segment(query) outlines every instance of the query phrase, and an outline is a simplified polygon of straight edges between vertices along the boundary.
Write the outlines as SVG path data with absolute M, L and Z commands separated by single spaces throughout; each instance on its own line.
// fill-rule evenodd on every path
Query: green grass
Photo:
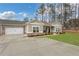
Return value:
M 79 47 L 79 33 L 65 33 L 63 34 L 55 35 L 51 35 L 47 36 L 48 38 L 60 41 L 68 43 L 75 45 L 78 45 Z

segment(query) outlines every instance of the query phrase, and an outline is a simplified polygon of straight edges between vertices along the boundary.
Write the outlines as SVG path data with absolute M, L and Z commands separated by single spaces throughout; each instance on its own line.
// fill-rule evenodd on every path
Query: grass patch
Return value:
M 75 45 L 78 45 L 79 47 L 79 33 L 65 33 L 63 34 L 55 35 L 51 35 L 47 36 L 48 38 L 60 41 L 68 43 Z

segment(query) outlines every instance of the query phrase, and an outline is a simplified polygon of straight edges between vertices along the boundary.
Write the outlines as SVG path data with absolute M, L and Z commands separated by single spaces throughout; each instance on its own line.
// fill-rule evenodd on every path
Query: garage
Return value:
M 14 28 L 5 28 L 5 34 L 8 34 L 6 35 L 11 34 L 23 34 L 24 32 L 23 33 L 23 28 L 22 27 L 18 28 L 20 27 L 16 27 Z

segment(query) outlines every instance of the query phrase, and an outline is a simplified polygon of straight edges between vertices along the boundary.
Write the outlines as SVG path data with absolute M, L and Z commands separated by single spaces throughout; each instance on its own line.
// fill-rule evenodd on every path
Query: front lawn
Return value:
M 55 35 L 51 35 L 47 36 L 48 38 L 60 41 L 68 43 L 75 45 L 78 45 L 79 47 L 79 33 L 65 33 L 63 34 Z

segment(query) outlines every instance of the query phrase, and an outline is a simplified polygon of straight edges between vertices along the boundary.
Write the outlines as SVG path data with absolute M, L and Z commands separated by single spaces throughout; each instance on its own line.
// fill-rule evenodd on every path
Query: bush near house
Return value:
M 60 41 L 68 43 L 79 46 L 79 33 L 65 33 L 63 34 L 55 35 L 51 35 L 47 36 L 48 38 Z

